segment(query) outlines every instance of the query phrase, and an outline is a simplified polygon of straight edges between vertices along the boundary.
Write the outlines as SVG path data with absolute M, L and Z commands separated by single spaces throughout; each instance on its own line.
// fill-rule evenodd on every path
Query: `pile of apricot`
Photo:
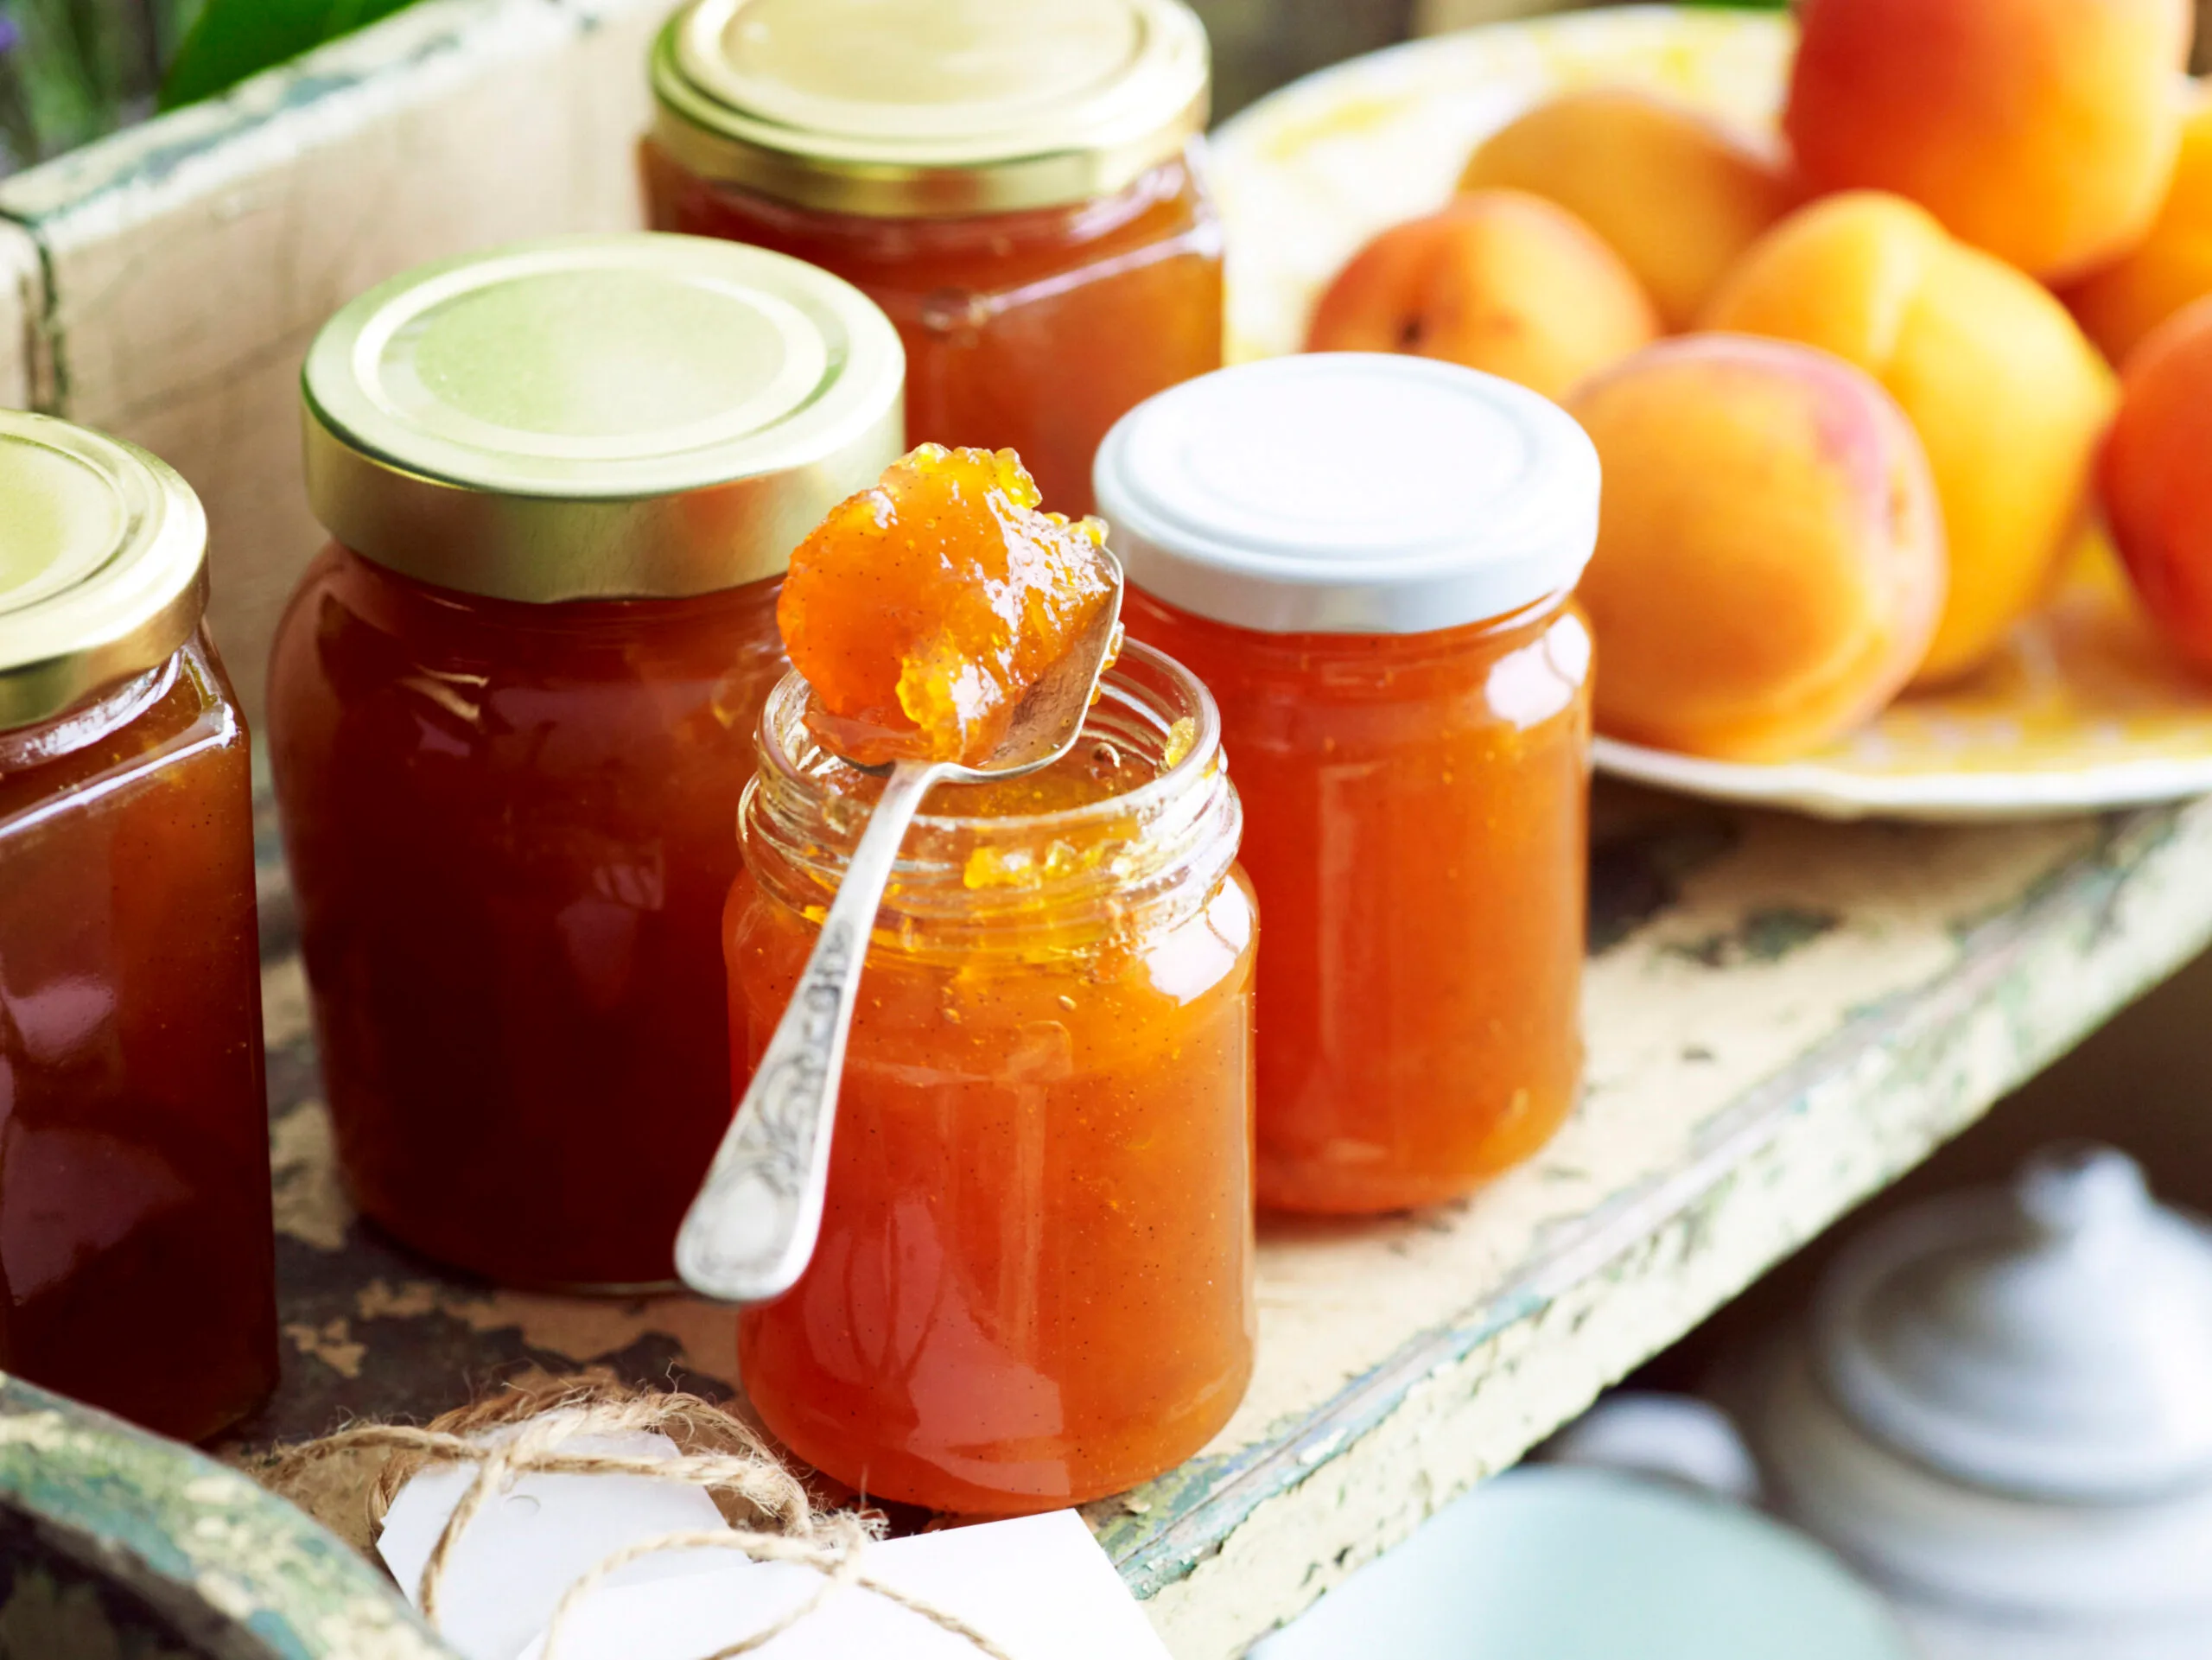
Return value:
M 1478 146 L 1447 207 L 1377 236 L 1339 274 L 1313 315 L 1308 348 L 1412 351 L 1506 376 L 1562 402 L 1588 429 L 1605 467 L 1599 544 L 1580 591 L 1599 638 L 1599 725 L 1618 737 L 1724 759 L 1773 761 L 1821 747 L 1871 718 L 1903 690 L 1971 677 L 2049 592 L 2091 508 L 2099 505 L 2147 608 L 2181 652 L 2212 672 L 2212 96 L 2187 80 L 2191 0 L 1804 0 L 1779 143 L 1729 132 L 1694 111 L 1628 88 L 1574 90 L 1531 109 Z

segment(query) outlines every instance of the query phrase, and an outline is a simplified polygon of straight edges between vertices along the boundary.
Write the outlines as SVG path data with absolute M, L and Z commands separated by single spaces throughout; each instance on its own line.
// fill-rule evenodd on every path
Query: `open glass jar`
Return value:
M 270 739 L 329 1102 L 346 1176 L 365 1213 L 424 1253 L 512 1284 L 604 1288 L 667 1283 L 676 1229 L 729 1115 L 730 1073 L 716 918 L 739 861 L 730 832 L 762 703 L 785 667 L 773 611 L 788 553 L 831 504 L 869 481 L 899 448 L 901 351 L 887 321 L 849 285 L 786 258 L 717 241 L 638 235 L 565 239 L 478 254 L 406 274 L 340 312 L 316 342 L 305 372 L 309 494 L 335 540 L 308 570 L 280 628 L 272 665 Z
M 1582 1060 L 1579 1008 L 1586 890 L 1592 642 L 1570 593 L 1595 541 L 1599 467 L 1588 440 L 1556 406 L 1497 378 L 1417 359 L 1332 353 L 1230 369 L 1154 399 L 1118 425 L 1099 456 L 1098 493 L 1132 585 L 1124 614 L 1129 631 L 1192 666 L 1221 701 L 1225 735 L 1251 815 L 1243 855 L 1269 922 L 1259 1065 L 1258 1193 L 1262 1205 L 1306 1212 L 1376 1212 L 1457 1198 L 1539 1148 L 1574 1105 Z
M 276 1382 L 271 1202 L 264 1097 L 247 735 L 222 667 L 200 625 L 207 595 L 207 521 L 184 480 L 145 451 L 48 417 L 0 410 L 0 1367 L 180 1438 L 203 1439 L 248 1413 Z
M 1253 1359 L 1250 1167 L 1255 909 L 1236 859 L 1242 814 L 1221 757 L 1217 712 L 1195 678 L 1160 654 L 1134 646 L 1108 676 L 1073 756 L 1033 779 L 940 790 L 910 836 L 872 942 L 845 1064 L 823 1222 L 810 1266 L 793 1292 L 740 1317 L 740 1367 L 748 1396 L 768 1425 L 805 1460 L 872 1495 L 967 1513 L 1052 1509 L 1126 1488 L 1179 1463 L 1218 1431 L 1242 1397 Z M 740 824 L 747 873 L 733 887 L 724 925 L 734 1034 L 758 1049 L 783 1014 L 875 785 L 817 747 L 801 722 L 806 689 L 793 677 L 772 698 Z
M 1091 456 L 1114 420 L 1150 394 L 1221 365 L 1223 344 L 1222 236 L 1200 174 L 1197 137 L 1206 118 L 1210 71 L 1204 29 L 1180 0 L 944 0 L 898 8 L 861 0 L 693 0 L 662 33 L 651 65 L 658 114 L 644 160 L 652 221 L 658 228 L 728 238 L 796 255 L 850 280 L 883 306 L 900 330 L 909 357 L 908 441 L 1016 448 L 1054 506 L 1074 514 L 1089 511 Z

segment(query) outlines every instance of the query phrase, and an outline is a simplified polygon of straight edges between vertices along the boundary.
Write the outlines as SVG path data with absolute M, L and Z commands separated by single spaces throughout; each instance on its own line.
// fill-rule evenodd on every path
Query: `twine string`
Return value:
M 553 1660 L 563 1628 L 589 1590 L 640 1557 L 674 1549 L 733 1549 L 756 1561 L 786 1561 L 814 1569 L 822 1582 L 804 1601 L 766 1628 L 702 1660 L 730 1660 L 756 1650 L 810 1618 L 840 1588 L 855 1588 L 888 1600 L 973 1646 L 989 1660 L 1013 1660 L 999 1645 L 961 1620 L 863 1572 L 861 1555 L 874 1536 L 858 1516 L 818 1517 L 803 1486 L 743 1421 L 698 1397 L 682 1394 L 639 1395 L 607 1386 L 522 1388 L 443 1415 L 427 1427 L 364 1423 L 288 1451 L 266 1478 L 280 1493 L 295 1488 L 312 1465 L 338 1454 L 376 1449 L 394 1453 L 368 1496 L 372 1523 L 378 1527 L 397 1491 L 427 1464 L 474 1466 L 474 1472 L 425 1560 L 416 1596 L 425 1621 L 436 1631 L 441 1588 L 457 1542 L 488 1503 L 527 1473 L 624 1475 L 694 1485 L 741 1502 L 751 1516 L 775 1526 L 679 1532 L 636 1542 L 595 1563 L 563 1593 L 547 1629 L 543 1660 Z M 563 1449 L 574 1439 L 645 1431 L 666 1433 L 680 1449 L 668 1460 Z M 690 1451 L 700 1446 L 735 1450 Z

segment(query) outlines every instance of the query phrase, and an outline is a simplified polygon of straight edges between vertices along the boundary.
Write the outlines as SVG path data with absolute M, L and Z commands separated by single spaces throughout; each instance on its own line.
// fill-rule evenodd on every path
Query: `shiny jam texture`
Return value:
M 1591 646 L 1586 622 L 1563 599 L 1471 627 L 1414 635 L 1267 635 L 1191 616 L 1131 589 L 1125 613 L 1131 633 L 1184 661 L 1215 692 L 1248 821 L 1242 857 L 1265 911 L 1267 948 L 1259 1055 L 1258 1193 L 1263 1205 L 1319 1212 L 1374 1212 L 1453 1199 L 1533 1154 L 1573 1108 L 1582 1063 L 1578 1006 L 1586 932 Z
M 676 1230 L 730 1113 L 728 1043 L 717 918 L 740 861 L 731 832 L 763 698 L 785 667 L 773 625 L 773 582 L 691 599 L 531 605 L 475 598 L 423 586 L 334 547 L 313 565 L 282 625 L 272 665 L 270 743 L 330 1106 L 347 1180 L 365 1213 L 426 1255 L 512 1285 L 607 1287 L 667 1282 Z
M 887 469 L 879 484 L 840 503 L 795 551 L 777 610 L 791 660 L 813 687 L 821 707 L 810 719 L 835 751 L 865 765 L 908 758 L 982 765 L 1001 743 L 1024 696 L 1071 648 L 1113 597 L 1114 577 L 1103 556 L 1103 523 L 1039 512 L 1040 493 L 1014 453 L 924 446 Z
M 796 256 L 848 280 L 876 301 L 898 328 L 907 354 L 907 441 L 1018 450 L 1049 501 L 1073 515 L 1090 511 L 1092 457 L 1114 421 L 1150 396 L 1223 364 L 1222 235 L 1213 208 L 1189 159 L 1170 161 L 1111 197 L 1064 207 L 963 218 L 875 219 L 796 207 L 702 181 L 649 143 L 644 156 L 652 227 L 740 241 Z
M 871 946 L 843 1077 L 823 1231 L 810 1268 L 791 1294 L 740 1318 L 740 1369 L 748 1396 L 771 1428 L 803 1458 L 866 1494 L 966 1514 L 1051 1509 L 1128 1488 L 1191 1456 L 1229 1420 L 1248 1383 L 1252 1360 L 1250 1135 L 1255 913 L 1247 885 L 1218 848 L 1172 900 L 1133 900 L 1122 914 L 1068 902 L 1064 884 L 1147 862 L 1143 834 L 1126 824 L 1063 830 L 1085 805 L 1116 798 L 1159 770 L 1122 745 L 1093 743 L 1038 778 L 944 792 L 931 804 L 945 814 L 1051 813 L 974 845 L 924 819 L 906 846 L 944 862 L 927 894 L 893 894 Z M 827 890 L 810 880 L 765 811 L 765 773 L 743 820 L 749 875 L 733 887 L 725 922 L 733 1027 L 748 1068 L 779 1020 L 815 938 Z M 959 923 L 962 893 L 994 909 L 988 925 Z
M 203 638 L 186 645 L 165 668 L 48 725 L 0 734 L 0 1368 L 179 1438 L 204 1439 L 249 1413 L 276 1382 L 271 1203 L 263 1069 L 248 740 L 219 663 Z

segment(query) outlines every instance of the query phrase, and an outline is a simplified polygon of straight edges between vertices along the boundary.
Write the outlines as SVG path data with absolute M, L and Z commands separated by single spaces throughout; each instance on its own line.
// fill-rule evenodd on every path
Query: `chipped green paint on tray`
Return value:
M 199 1453 L 3 1375 L 0 1378 L 0 1653 L 72 1660 L 127 1655 L 281 1660 L 453 1660 L 383 1578 L 336 1537 L 241 1474 Z
M 1753 1276 L 1908 1167 L 2212 935 L 2212 804 L 2042 825 L 1965 828 L 1825 825 L 1602 787 L 1592 860 L 1590 1092 L 1573 1122 L 1539 1159 L 1469 1203 L 1360 1225 L 1269 1221 L 1262 1227 L 1262 1370 L 1239 1421 L 1196 1459 L 1135 1492 L 1087 1507 L 1093 1527 L 1182 1660 L 1228 1657 L 1579 1409 L 1594 1390 L 1672 1339 Z M 287 1367 L 280 1396 L 244 1435 L 248 1447 L 319 1433 L 346 1414 L 430 1415 L 518 1371 L 586 1371 L 728 1395 L 736 1387 L 728 1315 L 677 1296 L 619 1304 L 515 1294 L 458 1279 L 405 1254 L 351 1216 L 334 1182 L 274 826 L 264 821 L 265 954 Z

